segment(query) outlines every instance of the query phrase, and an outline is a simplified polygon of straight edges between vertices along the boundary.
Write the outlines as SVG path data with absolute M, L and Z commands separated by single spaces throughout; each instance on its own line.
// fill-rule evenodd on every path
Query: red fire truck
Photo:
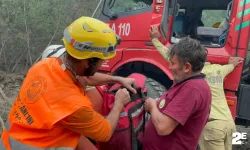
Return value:
M 168 47 L 173 43 L 177 43 L 180 38 L 187 36 L 197 39 L 208 49 L 208 61 L 212 63 L 223 64 L 228 63 L 229 56 L 239 56 L 245 59 L 245 62 L 239 66 L 231 73 L 226 77 L 224 85 L 227 101 L 233 117 L 250 120 L 250 85 L 247 79 L 250 75 L 249 66 L 250 44 L 250 0 L 184 0 L 104 0 L 101 12 L 100 19 L 106 22 L 122 39 L 121 45 L 117 49 L 117 56 L 103 65 L 100 71 L 111 74 L 125 76 L 135 72 L 141 73 L 148 76 L 147 85 L 152 87 L 148 90 L 156 97 L 159 96 L 171 86 L 173 77 L 168 67 L 169 65 L 157 52 L 150 39 L 149 30 L 152 25 L 157 25 L 161 31 L 161 35 L 160 41 Z

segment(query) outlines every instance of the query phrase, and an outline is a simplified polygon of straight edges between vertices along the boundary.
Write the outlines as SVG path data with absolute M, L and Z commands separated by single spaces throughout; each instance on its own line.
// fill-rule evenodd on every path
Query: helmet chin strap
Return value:
M 86 79 L 84 83 L 83 79 L 84 81 L 84 78 L 83 78 L 76 74 L 76 73 L 72 68 L 67 61 L 66 56 L 65 58 L 65 54 L 61 57 L 58 58 L 60 59 L 62 63 L 61 67 L 63 70 L 64 71 L 67 69 L 70 71 L 76 80 L 82 87 L 82 88 L 84 91 L 84 96 L 86 92 L 86 86 L 87 86 L 86 82 L 87 84 Z

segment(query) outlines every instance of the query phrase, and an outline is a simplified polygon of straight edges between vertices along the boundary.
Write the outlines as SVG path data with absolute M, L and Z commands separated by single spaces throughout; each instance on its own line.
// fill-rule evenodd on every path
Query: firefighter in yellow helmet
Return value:
M 86 59 L 94 57 L 101 59 L 109 59 L 115 56 L 115 48 L 117 40 L 116 39 L 116 34 L 110 29 L 108 25 L 102 22 L 97 20 L 93 20 L 93 18 L 85 17 L 81 17 L 70 25 L 64 30 L 64 34 L 63 41 L 66 49 L 69 54 L 73 57 L 77 59 Z
M 114 57 L 116 53 L 115 49 L 117 42 L 116 35 L 108 25 L 98 20 L 92 18 L 86 17 L 81 17 L 70 25 L 64 30 L 64 35 L 63 40 L 67 53 L 69 58 L 73 58 L 76 60 L 84 60 L 88 59 L 89 65 L 86 70 L 82 70 L 82 67 L 76 70 L 81 72 L 76 72 L 77 75 L 85 76 L 89 76 L 94 74 L 101 65 L 104 60 Z M 84 71 L 84 75 L 81 71 L 80 70 Z
M 121 89 L 116 93 L 114 106 L 109 115 L 105 118 L 94 110 L 88 96 L 85 93 L 84 89 L 86 85 L 95 86 L 105 84 L 109 82 L 118 82 L 133 92 L 135 92 L 131 85 L 135 81 L 132 79 L 106 75 L 96 72 L 101 65 L 103 61 L 111 58 L 115 56 L 115 48 L 117 43 L 116 34 L 105 23 L 93 18 L 87 17 L 81 17 L 75 21 L 64 30 L 63 42 L 67 51 L 59 57 L 51 57 L 42 60 L 30 68 L 22 85 L 7 120 L 0 144 L 0 149 L 15 150 L 23 149 L 36 150 L 40 150 L 49 148 L 53 149 L 74 150 L 81 141 L 83 142 L 87 140 L 79 137 L 87 137 L 95 141 L 107 141 L 111 136 L 116 126 L 121 110 L 130 100 L 129 92 L 125 89 Z M 78 147 L 91 150 L 96 148 L 89 142 L 80 143 L 83 146 Z

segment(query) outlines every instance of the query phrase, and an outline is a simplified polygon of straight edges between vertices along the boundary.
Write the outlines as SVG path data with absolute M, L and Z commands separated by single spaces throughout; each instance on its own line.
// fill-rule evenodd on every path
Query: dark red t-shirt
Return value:
M 162 136 L 158 135 L 156 130 L 150 118 L 146 126 L 145 131 L 142 142 L 143 150 L 195 150 L 198 144 L 199 138 L 204 127 L 206 123 L 210 112 L 211 100 L 211 92 L 209 87 L 207 83 L 204 79 L 205 75 L 201 74 L 190 78 L 172 86 L 160 99 L 158 103 L 158 109 L 163 113 L 171 117 L 180 123 L 172 132 L 172 133 L 166 136 Z

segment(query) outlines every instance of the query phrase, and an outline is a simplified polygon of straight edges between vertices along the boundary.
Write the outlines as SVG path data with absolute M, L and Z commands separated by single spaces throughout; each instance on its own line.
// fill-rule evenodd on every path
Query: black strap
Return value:
M 140 108 L 141 105 L 142 107 L 142 103 L 136 105 L 135 106 L 128 110 L 128 117 L 130 122 L 131 136 L 131 142 L 132 150 L 137 150 L 138 145 L 137 144 L 137 140 L 136 136 L 137 138 L 135 131 L 132 118 L 132 113 L 136 111 L 136 110 Z
M 59 47 L 54 50 L 52 50 L 54 51 L 47 56 L 48 57 L 50 57 L 51 56 L 61 49 L 65 47 L 63 46 L 61 46 Z
M 96 146 L 97 143 L 93 140 L 91 138 L 87 137 L 90 142 L 94 145 Z
M 142 99 L 140 100 L 145 101 L 146 97 L 146 93 L 144 92 L 142 92 L 142 88 L 138 87 L 139 88 L 135 88 L 137 92 L 136 94 L 133 93 L 129 91 L 129 93 L 131 98 L 131 102 L 133 102 L 139 99 Z M 117 88 L 116 90 L 110 91 L 104 91 L 106 92 L 110 94 L 111 94 L 115 95 L 118 90 Z
M 133 107 L 128 110 L 128 116 L 130 123 L 131 134 L 131 138 L 132 150 L 138 150 L 139 146 L 137 138 L 138 135 L 141 130 L 140 128 L 136 133 L 133 123 L 132 114 L 132 113 L 141 108 L 142 107 L 143 107 L 145 101 L 142 101 L 142 103 L 137 104 Z M 143 122 L 142 129 L 144 133 L 145 125 L 145 112 L 143 115 Z

